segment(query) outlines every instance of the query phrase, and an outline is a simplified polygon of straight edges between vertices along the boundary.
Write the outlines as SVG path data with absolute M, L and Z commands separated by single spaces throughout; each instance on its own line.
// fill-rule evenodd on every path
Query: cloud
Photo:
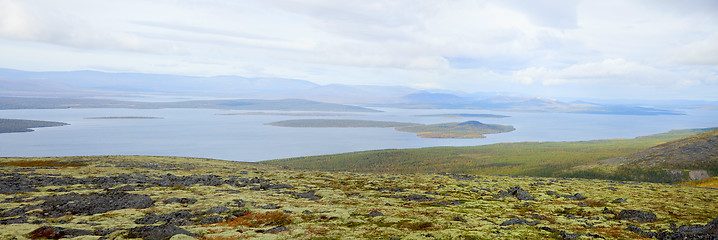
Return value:
M 576 64 L 564 68 L 556 69 L 548 69 L 544 67 L 533 67 L 513 72 L 512 74 L 514 81 L 526 84 L 531 84 L 538 82 L 544 86 L 559 85 L 607 85 L 622 86 L 637 85 L 651 87 L 662 87 L 691 85 L 695 83 L 682 78 L 676 73 L 648 66 L 618 58 L 619 59 L 609 59 L 599 62 L 592 62 Z
M 80 49 L 92 49 L 115 50 L 162 54 L 175 54 L 183 52 L 179 46 L 165 42 L 155 42 L 144 39 L 132 34 L 104 31 L 90 25 L 84 20 L 75 16 L 64 13 L 57 9 L 50 9 L 39 6 L 33 6 L 27 5 L 20 1 L 6 0 L 0 0 L 0 37 L 11 40 L 22 41 L 31 41 L 58 45 Z
M 706 38 L 692 42 L 679 47 L 672 52 L 672 60 L 682 64 L 699 65 L 718 65 L 718 33 L 714 33 Z

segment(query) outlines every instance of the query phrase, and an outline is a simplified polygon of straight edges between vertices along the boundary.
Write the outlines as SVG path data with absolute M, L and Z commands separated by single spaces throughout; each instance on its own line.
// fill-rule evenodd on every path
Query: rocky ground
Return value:
M 66 238 L 85 239 L 244 239 L 344 239 L 348 238 L 393 239 L 623 239 L 630 238 L 685 239 L 718 239 L 718 189 L 646 183 L 523 177 L 438 174 L 392 175 L 288 170 L 266 165 L 200 159 L 169 157 L 104 156 L 100 157 L 36 158 L 0 158 L 0 239 Z

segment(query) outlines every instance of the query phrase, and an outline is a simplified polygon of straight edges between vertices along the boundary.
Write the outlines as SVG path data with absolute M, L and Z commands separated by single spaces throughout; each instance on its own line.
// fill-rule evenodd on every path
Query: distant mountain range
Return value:
M 341 84 L 319 85 L 306 80 L 275 78 L 248 78 L 237 76 L 225 76 L 203 77 L 160 74 L 126 73 L 111 73 L 95 71 L 36 72 L 0 68 L 0 96 L 82 97 L 105 98 L 151 95 L 168 95 L 206 97 L 229 99 L 301 99 L 342 104 L 352 104 L 373 107 L 464 109 L 476 109 L 549 112 L 567 112 L 601 114 L 655 115 L 664 114 L 680 114 L 680 112 L 653 107 L 620 103 L 605 104 L 582 101 L 565 102 L 552 99 L 492 93 L 473 93 L 445 92 L 422 90 L 399 86 L 346 85 Z M 718 103 L 704 102 L 690 102 L 689 106 L 718 109 Z

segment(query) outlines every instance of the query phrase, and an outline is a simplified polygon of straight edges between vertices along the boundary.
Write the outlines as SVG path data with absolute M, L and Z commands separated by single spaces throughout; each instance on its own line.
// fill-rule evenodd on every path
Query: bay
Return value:
M 630 138 L 664 132 L 675 129 L 718 127 L 718 111 L 696 110 L 685 111 L 686 115 L 664 115 L 642 116 L 559 113 L 539 113 L 441 109 L 437 110 L 381 108 L 379 113 L 363 113 L 359 116 L 294 116 L 272 115 L 216 115 L 243 112 L 208 109 L 66 109 L 0 110 L 0 118 L 9 118 L 67 122 L 68 126 L 44 128 L 36 128 L 34 132 L 0 134 L 0 156 L 35 157 L 89 155 L 150 155 L 200 157 L 249 162 L 281 158 L 382 149 L 431 147 L 436 146 L 468 146 L 507 142 L 538 141 L 576 141 L 621 138 Z M 295 119 L 318 119 L 351 119 L 408 122 L 430 124 L 474 120 L 494 124 L 513 125 L 517 130 L 508 133 L 490 134 L 485 139 L 430 139 L 417 137 L 414 133 L 399 132 L 389 128 L 296 128 L 269 126 L 264 123 Z M 418 115 L 444 114 L 448 113 L 495 114 L 511 116 L 506 118 L 469 118 L 451 119 L 436 117 L 422 117 Z M 115 117 L 119 116 L 157 117 L 154 119 L 86 119 L 90 117 Z

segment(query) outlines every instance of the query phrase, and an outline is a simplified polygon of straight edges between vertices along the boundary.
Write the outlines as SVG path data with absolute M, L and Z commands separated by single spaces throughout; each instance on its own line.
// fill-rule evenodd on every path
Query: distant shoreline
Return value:
M 161 117 L 155 117 L 137 116 L 109 116 L 107 117 L 86 117 L 83 119 L 164 119 Z

